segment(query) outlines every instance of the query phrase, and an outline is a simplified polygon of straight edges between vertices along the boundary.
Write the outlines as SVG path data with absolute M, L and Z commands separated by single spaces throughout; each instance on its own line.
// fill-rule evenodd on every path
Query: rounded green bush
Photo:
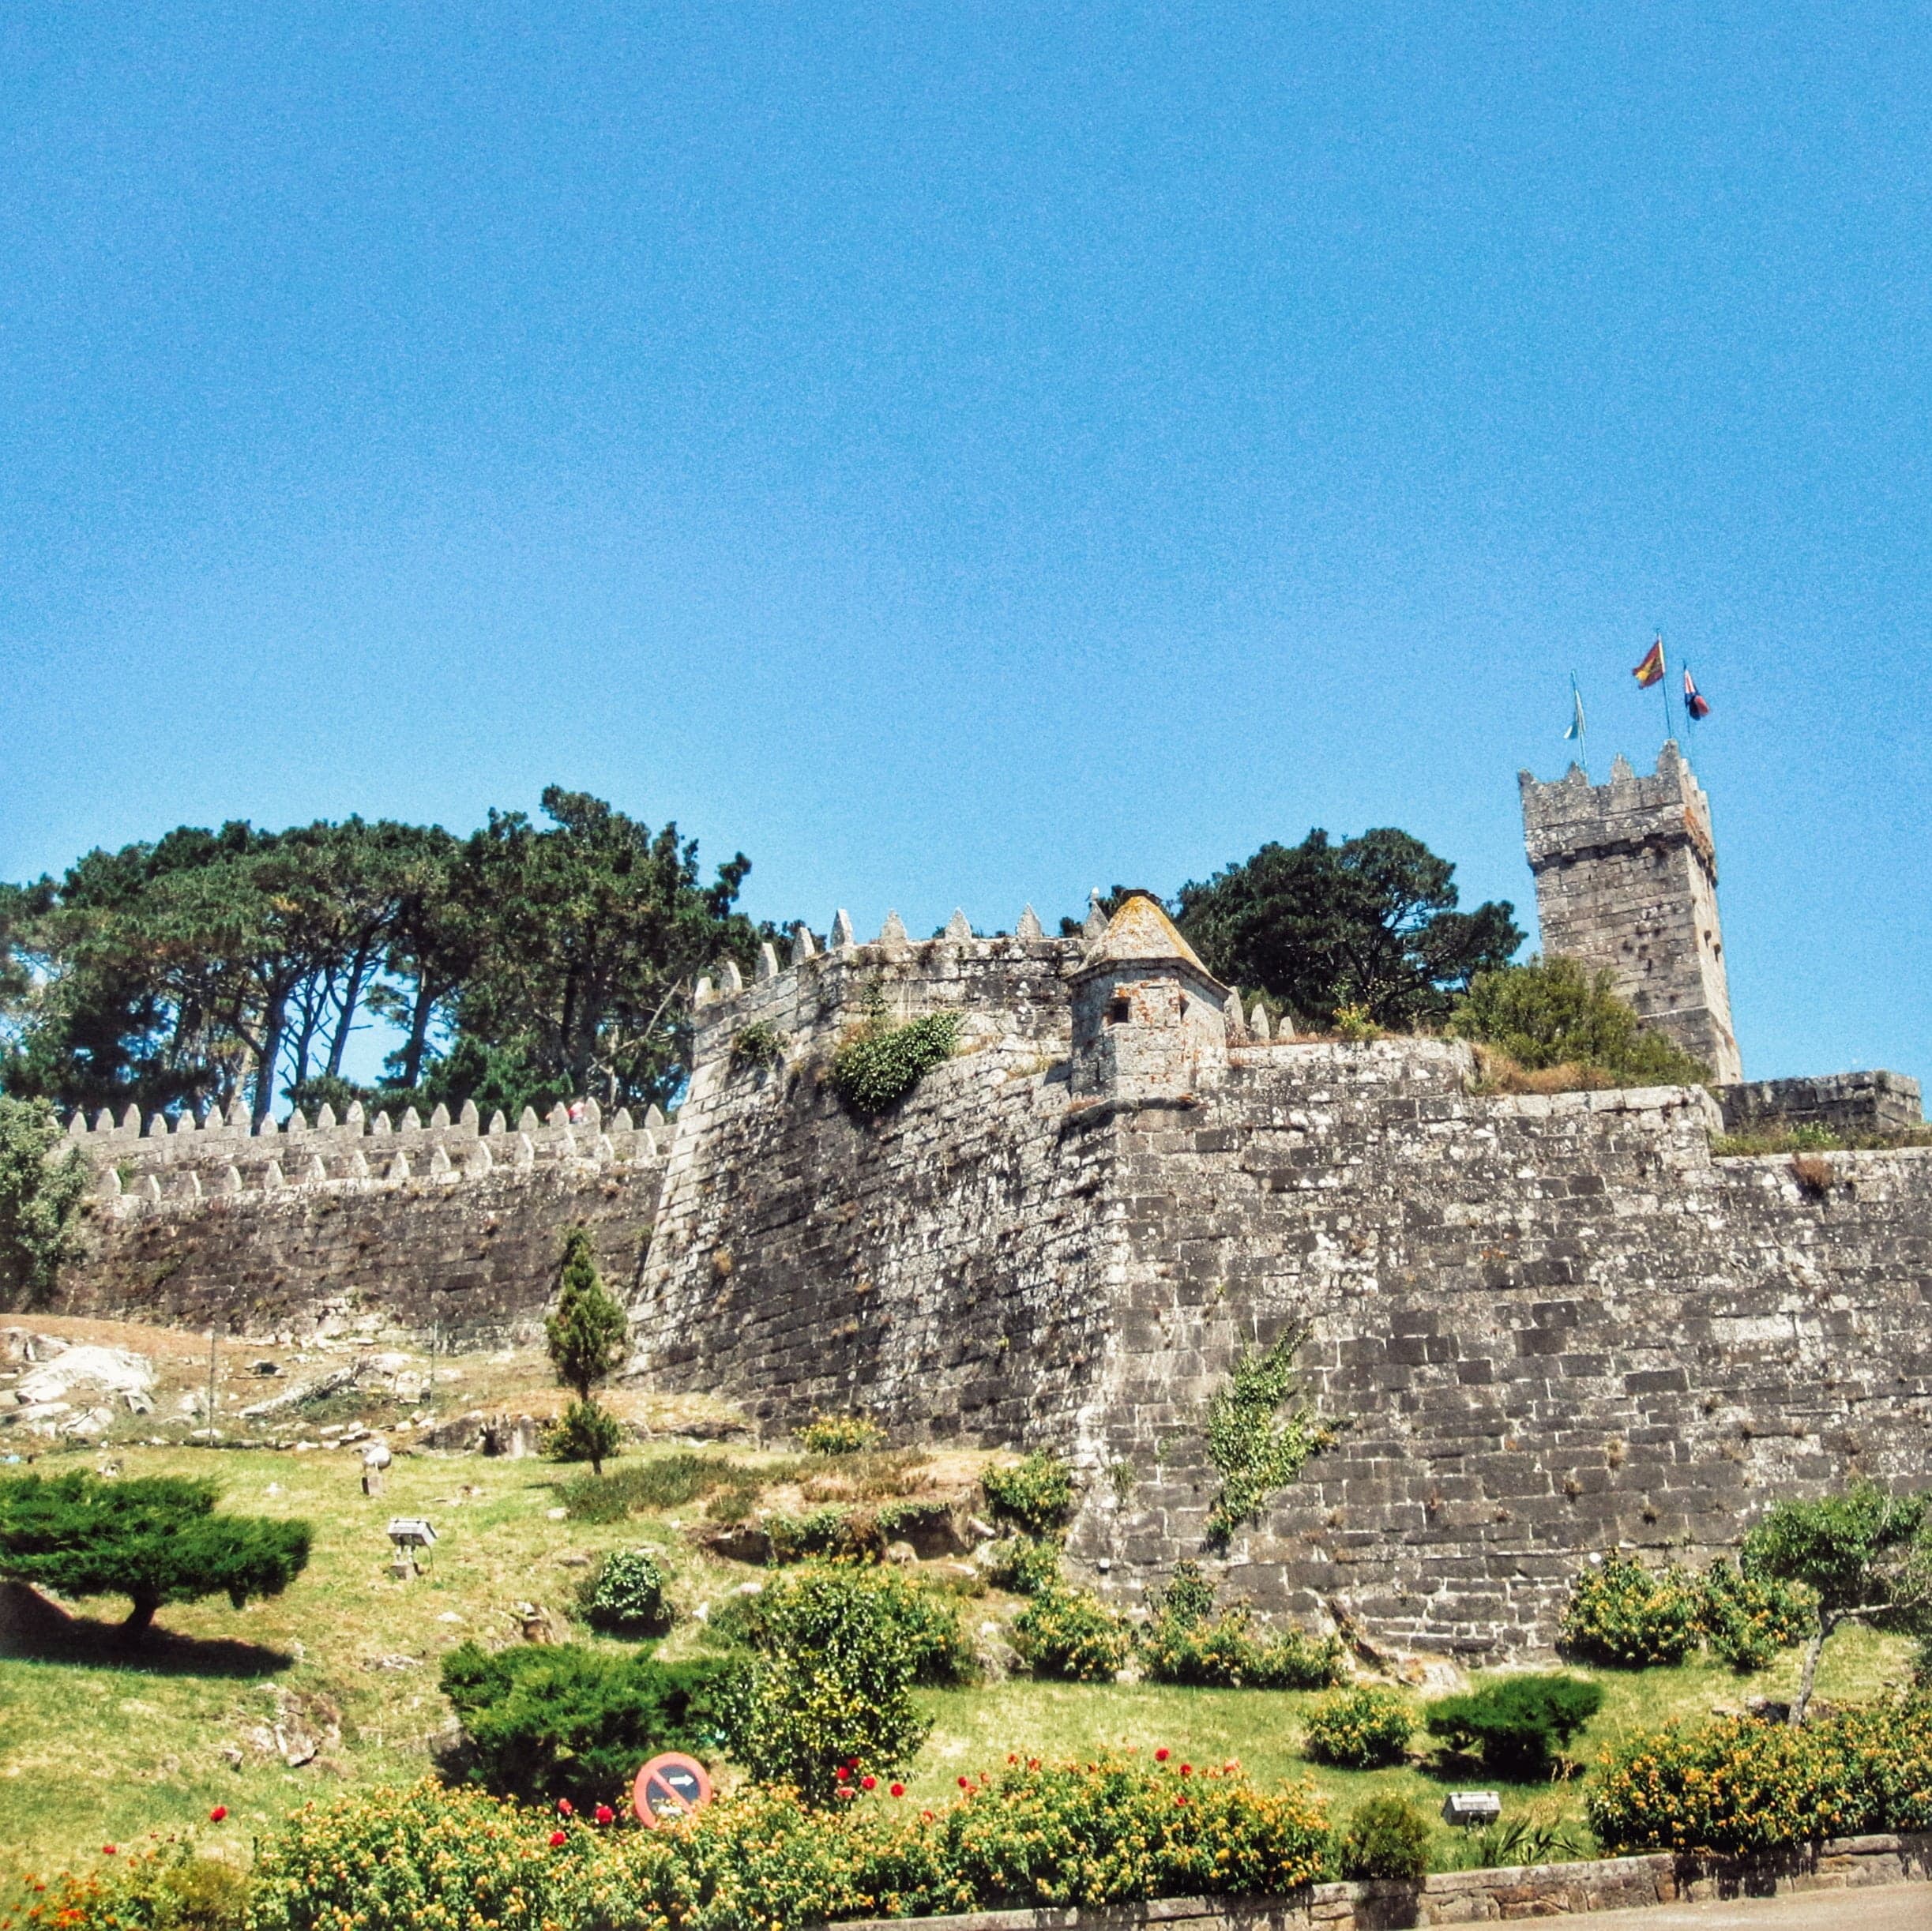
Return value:
M 666 1596 L 666 1579 L 652 1554 L 643 1550 L 610 1551 L 587 1576 L 579 1591 L 580 1605 L 587 1620 L 595 1627 L 610 1634 L 637 1636 L 661 1636 L 671 1627 L 675 1615 Z
M 1429 1820 L 1409 1801 L 1390 1794 L 1370 1798 L 1354 1813 L 1337 1845 L 1337 1865 L 1344 1878 L 1354 1880 L 1418 1880 L 1426 1874 L 1431 1829 Z
M 1426 1707 L 1426 1728 L 1457 1754 L 1479 1754 L 1490 1773 L 1508 1781 L 1540 1781 L 1553 1773 L 1559 1752 L 1600 1708 L 1604 1692 L 1597 1683 L 1575 1676 L 1527 1674 L 1508 1677 L 1475 1692 L 1440 1699 Z
M 1055 1587 L 1036 1595 L 1012 1626 L 1015 1647 L 1035 1676 L 1074 1681 L 1109 1681 L 1127 1662 L 1133 1651 L 1133 1636 L 1130 1625 L 1088 1592 Z
M 1046 1536 L 1057 1531 L 1071 1510 L 1076 1496 L 1071 1469 L 1060 1459 L 1044 1452 L 1035 1452 L 1015 1464 L 987 1467 L 981 1476 L 981 1487 L 996 1520 L 1013 1525 L 1028 1535 Z
M 1653 1574 L 1631 1559 L 1613 1553 L 1578 1572 L 1559 1631 L 1559 1644 L 1568 1654 L 1607 1666 L 1633 1669 L 1678 1663 L 1697 1646 L 1700 1636 L 1699 1596 L 1695 1584 L 1674 1567 Z
M 1315 1760 L 1343 1768 L 1369 1769 L 1395 1764 L 1404 1759 L 1414 1727 L 1415 1719 L 1408 1704 L 1396 1692 L 1366 1685 L 1325 1700 L 1310 1718 L 1304 1733 L 1304 1751 Z

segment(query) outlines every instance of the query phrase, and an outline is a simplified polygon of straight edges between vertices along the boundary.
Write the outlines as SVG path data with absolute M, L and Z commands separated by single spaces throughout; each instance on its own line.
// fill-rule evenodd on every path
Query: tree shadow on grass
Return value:
M 145 1674 L 251 1678 L 269 1675 L 292 1666 L 294 1655 L 265 1646 L 234 1639 L 191 1637 L 152 1625 L 143 1635 L 132 1639 L 120 1624 L 73 1616 L 24 1583 L 0 1581 L 0 1659 L 118 1669 Z

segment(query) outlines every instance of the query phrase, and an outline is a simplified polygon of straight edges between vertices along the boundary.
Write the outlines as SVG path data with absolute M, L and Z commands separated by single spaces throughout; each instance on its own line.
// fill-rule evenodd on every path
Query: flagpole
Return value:
M 1666 744 L 1671 742 L 1671 727 L 1670 718 L 1670 668 L 1667 651 L 1659 631 L 1657 640 L 1659 650 L 1659 663 L 1663 674 L 1660 679 L 1663 689 Z

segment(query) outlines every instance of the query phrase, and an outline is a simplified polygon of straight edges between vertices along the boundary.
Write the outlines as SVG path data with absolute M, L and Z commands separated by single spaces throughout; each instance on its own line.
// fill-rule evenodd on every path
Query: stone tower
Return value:
M 1535 877 L 1543 951 L 1611 971 L 1615 989 L 1644 1020 L 1708 1067 L 1719 1084 L 1740 1081 L 1743 1073 L 1732 1026 L 1716 891 L 1717 871 L 1708 800 L 1674 741 L 1663 746 L 1654 775 L 1638 777 L 1622 755 L 1614 761 L 1609 784 L 1596 787 L 1573 763 L 1562 780 L 1545 785 L 1526 771 L 1519 774 L 1527 854 Z

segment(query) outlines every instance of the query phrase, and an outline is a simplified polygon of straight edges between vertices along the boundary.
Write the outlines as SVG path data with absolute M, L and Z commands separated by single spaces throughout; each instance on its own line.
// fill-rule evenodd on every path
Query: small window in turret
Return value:
M 1107 1022 L 1111 1025 L 1126 1024 L 1131 1020 L 1130 1001 L 1124 996 L 1114 998 L 1107 1007 Z

